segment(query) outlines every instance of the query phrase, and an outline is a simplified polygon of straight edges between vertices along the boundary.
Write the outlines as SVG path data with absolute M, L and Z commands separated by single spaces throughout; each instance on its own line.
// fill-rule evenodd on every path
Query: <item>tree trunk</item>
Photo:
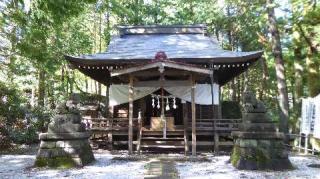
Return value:
M 243 80 L 242 81 L 240 76 L 239 76 L 236 78 L 237 82 L 237 101 L 240 102 L 241 102 L 241 98 L 243 91 L 243 85 L 241 85 Z
M 70 80 L 70 93 L 71 95 L 74 91 L 74 82 L 75 78 L 74 71 L 71 71 L 70 74 L 71 75 Z
M 236 87 L 235 81 L 236 79 L 235 78 L 231 80 L 230 91 L 231 100 L 234 101 L 238 100 L 236 98 L 236 90 L 237 92 Z
M 284 134 L 288 134 L 289 107 L 288 98 L 286 79 L 285 74 L 285 72 L 284 63 L 282 53 L 279 30 L 278 32 L 276 19 L 274 11 L 274 4 L 273 0 L 267 0 L 268 21 L 269 31 L 271 33 L 272 43 L 271 41 L 272 51 L 273 55 L 275 59 L 275 65 L 277 81 L 278 92 L 279 98 L 278 96 L 280 111 L 280 131 L 286 133 Z M 286 136 L 285 142 L 288 143 L 288 139 Z
M 303 95 L 303 73 L 304 69 L 303 64 L 303 57 L 301 51 L 301 46 L 297 46 L 294 50 L 295 62 L 294 60 L 295 80 L 295 103 L 298 104 L 301 102 L 301 98 Z
M 260 60 L 262 69 L 262 76 L 261 87 L 263 88 L 260 88 L 259 99 L 262 100 L 263 100 L 264 96 L 266 93 L 268 88 L 268 84 L 269 76 L 268 67 L 266 61 L 264 57 L 263 56 Z
M 60 83 L 61 81 L 61 87 L 64 95 L 65 91 L 65 86 L 64 81 L 65 73 L 64 66 L 62 66 L 61 73 L 61 77 L 60 81 L 61 79 Z
M 49 103 L 50 105 L 50 109 L 55 109 L 55 101 L 54 88 L 54 84 L 56 83 L 52 82 L 55 80 L 52 80 L 54 79 L 50 80 L 50 82 L 47 86 L 47 90 Z
M 101 83 L 98 82 L 98 95 L 102 95 L 102 87 Z
M 307 44 L 309 48 L 308 49 L 306 62 L 307 68 L 307 81 L 309 93 L 309 96 L 313 97 L 319 94 L 320 92 L 320 88 L 319 75 L 320 77 L 319 70 L 319 63 L 317 60 L 318 55 L 319 57 L 319 53 L 317 47 L 319 45 L 312 40 L 315 35 L 315 33 L 312 29 L 307 35 L 306 33 L 302 27 L 301 24 L 296 24 L 298 29 L 300 32 L 300 33 Z
M 39 78 L 38 81 L 39 79 L 38 86 L 38 106 L 44 107 L 42 106 L 44 106 L 45 90 L 45 71 L 42 70 L 44 69 L 40 69 L 38 78 Z
M 320 90 L 319 87 L 319 65 L 313 55 L 313 53 L 311 48 L 308 48 L 307 56 L 306 60 L 307 70 L 307 83 L 309 92 L 309 96 L 314 97 L 319 94 Z
M 89 86 L 88 77 L 85 77 L 85 92 L 88 93 L 89 91 Z

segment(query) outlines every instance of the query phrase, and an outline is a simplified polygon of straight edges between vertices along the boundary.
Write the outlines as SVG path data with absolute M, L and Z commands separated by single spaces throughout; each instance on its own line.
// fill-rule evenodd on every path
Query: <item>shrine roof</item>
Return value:
M 66 56 L 67 60 L 74 64 L 98 65 L 122 63 L 141 62 L 154 59 L 155 54 L 160 51 L 165 52 L 170 60 L 183 61 L 193 63 L 232 63 L 254 61 L 262 55 L 262 51 L 244 52 L 239 52 L 224 50 L 221 48 L 217 40 L 206 33 L 206 26 L 202 25 L 191 25 L 187 26 L 118 26 L 119 34 L 113 37 L 106 51 L 102 53 L 91 54 L 76 56 Z

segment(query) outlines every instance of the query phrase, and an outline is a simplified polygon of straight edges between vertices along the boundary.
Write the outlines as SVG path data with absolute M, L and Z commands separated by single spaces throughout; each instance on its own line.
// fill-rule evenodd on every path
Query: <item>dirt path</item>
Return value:
M 150 162 L 145 165 L 145 169 L 146 171 L 144 177 L 149 179 L 152 178 L 162 179 L 175 178 L 179 178 L 179 176 L 178 172 L 175 167 L 175 162 L 169 160 L 154 158 L 150 160 Z

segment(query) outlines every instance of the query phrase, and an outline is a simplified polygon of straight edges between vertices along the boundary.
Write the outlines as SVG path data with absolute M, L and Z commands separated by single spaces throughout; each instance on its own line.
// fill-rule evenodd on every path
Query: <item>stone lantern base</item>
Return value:
M 232 132 L 232 136 L 234 137 L 235 141 L 231 157 L 231 161 L 232 165 L 238 169 L 251 170 L 280 170 L 291 169 L 293 168 L 288 158 L 288 152 L 285 148 L 283 141 L 285 137 L 283 133 L 277 131 L 276 124 L 270 120 L 266 113 L 266 109 L 263 103 L 257 100 L 254 95 L 250 92 L 244 92 L 244 109 L 242 115 L 242 123 L 239 127 L 239 131 Z
M 91 147 L 88 141 L 90 134 L 85 128 L 85 124 L 81 123 L 81 117 L 79 113 L 75 109 L 68 107 L 64 104 L 63 104 L 58 107 L 57 112 L 52 122 L 49 124 L 47 133 L 43 133 L 39 136 L 41 141 L 39 150 L 35 162 L 35 166 L 40 167 L 66 168 L 77 167 L 81 167 L 95 160 L 94 158 Z

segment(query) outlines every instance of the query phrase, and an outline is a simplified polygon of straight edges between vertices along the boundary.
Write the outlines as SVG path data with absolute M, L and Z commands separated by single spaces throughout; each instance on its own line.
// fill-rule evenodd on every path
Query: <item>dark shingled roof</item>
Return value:
M 108 67 L 130 67 L 133 65 L 144 64 L 154 59 L 157 52 L 162 51 L 167 55 L 168 60 L 185 63 L 189 63 L 202 66 L 215 65 L 222 66 L 214 73 L 220 85 L 224 84 L 247 69 L 250 65 L 261 57 L 263 51 L 245 52 L 237 52 L 224 50 L 220 47 L 218 42 L 207 34 L 205 25 L 177 25 L 173 26 L 119 26 L 119 36 L 113 37 L 106 52 L 87 55 L 73 56 L 64 56 L 72 65 L 83 73 L 104 84 L 109 83 L 117 83 L 117 79 L 110 78 L 110 72 Z
M 124 64 L 126 59 L 127 61 L 148 60 L 154 59 L 155 54 L 160 51 L 164 51 L 170 60 L 179 59 L 183 59 L 183 61 L 188 61 L 198 63 L 208 62 L 225 63 L 225 59 L 229 59 L 229 62 L 239 62 L 259 58 L 261 55 L 261 51 L 249 52 L 238 52 L 223 50 L 215 39 L 206 35 L 205 26 L 201 25 L 197 25 L 193 26 L 120 26 L 119 29 L 120 35 L 113 38 L 110 43 L 106 52 L 75 57 L 67 56 L 67 59 L 76 62 L 75 60 L 83 64 L 95 64 L 99 63 L 104 64 L 114 63 L 120 60 Z

